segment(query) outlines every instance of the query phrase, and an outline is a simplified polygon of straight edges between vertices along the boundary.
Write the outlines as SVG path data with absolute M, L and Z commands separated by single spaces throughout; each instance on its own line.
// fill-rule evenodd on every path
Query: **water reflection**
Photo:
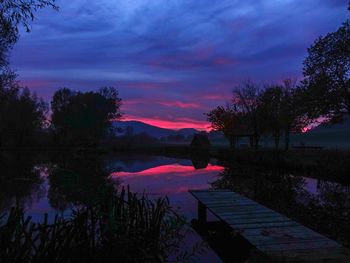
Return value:
M 1 153 L 0 160 L 1 173 L 0 174 L 0 212 L 7 210 L 13 206 L 16 205 L 20 207 L 30 206 L 34 204 L 45 195 L 45 189 L 42 185 L 43 181 L 38 171 L 34 169 L 35 161 L 32 157 L 26 154 L 14 153 Z
M 48 198 L 51 206 L 57 210 L 64 211 L 69 207 L 81 205 L 90 206 L 95 204 L 102 200 L 108 193 L 112 192 L 116 183 L 111 181 L 109 176 L 110 172 L 102 166 L 101 160 L 95 156 L 65 156 L 64 158 L 56 159 L 56 162 L 50 166 L 48 180 L 49 185 Z
M 74 155 L 67 153 L 59 153 L 48 156 L 37 156 L 33 158 L 29 155 L 5 155 L 1 160 L 0 166 L 4 172 L 1 175 L 1 194 L 0 213 L 17 204 L 24 208 L 34 219 L 41 220 L 43 213 L 69 215 L 71 208 L 82 205 L 88 206 L 100 201 L 109 193 L 118 187 L 121 182 L 125 185 L 129 185 L 132 191 L 143 193 L 150 195 L 168 196 L 172 204 L 182 209 L 189 218 L 195 216 L 195 202 L 186 191 L 191 188 L 208 188 L 210 182 L 215 181 L 217 175 L 223 168 L 212 163 L 208 163 L 209 160 L 193 160 L 177 158 L 169 158 L 161 156 L 144 156 L 140 155 L 132 156 L 118 156 Z
M 238 163 L 230 163 L 220 175 L 220 178 L 211 185 L 215 188 L 224 188 L 231 189 L 259 202 L 290 217 L 303 224 L 335 239 L 345 245 L 350 245 L 350 187 L 336 183 L 293 175 L 282 169 L 265 169 L 251 165 L 242 165 Z
M 226 164 L 224 168 L 214 160 L 202 159 L 187 159 L 137 155 L 133 156 L 118 156 L 72 155 L 65 153 L 61 153 L 51 156 L 36 156 L 12 153 L 1 155 L 0 164 L 2 172 L 0 176 L 0 213 L 17 204 L 25 208 L 28 214 L 33 216 L 34 220 L 42 221 L 43 213 L 48 212 L 50 217 L 57 213 L 68 217 L 72 207 L 84 205 L 91 205 L 97 202 L 107 194 L 122 185 L 129 185 L 132 191 L 147 194 L 151 197 L 168 196 L 172 205 L 178 208 L 179 212 L 189 219 L 196 217 L 196 201 L 187 193 L 188 189 L 194 189 L 214 187 L 231 189 L 257 201 L 341 242 L 346 245 L 350 245 L 350 188 L 336 183 L 293 175 L 281 168 L 265 167 L 259 167 L 252 165 L 243 165 L 237 162 Z

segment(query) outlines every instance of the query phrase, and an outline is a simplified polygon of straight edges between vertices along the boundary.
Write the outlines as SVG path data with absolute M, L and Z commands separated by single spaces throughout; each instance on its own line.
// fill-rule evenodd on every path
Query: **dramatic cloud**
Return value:
M 12 55 L 12 65 L 17 70 L 23 83 L 48 100 L 57 88 L 64 86 L 80 90 L 96 89 L 102 86 L 114 86 L 118 88 L 124 101 L 123 111 L 129 119 L 133 118 L 168 127 L 200 127 L 204 129 L 208 126 L 203 113 L 211 108 L 228 100 L 234 85 L 249 78 L 258 81 L 277 81 L 287 77 L 301 78 L 302 60 L 306 55 L 306 49 L 320 35 L 335 30 L 348 15 L 346 8 L 348 1 L 332 0 L 224 0 L 220 1 L 204 0 L 109 0 L 95 1 L 77 0 L 73 1 L 59 0 L 60 13 L 49 9 L 39 13 L 30 34 L 23 33 Z

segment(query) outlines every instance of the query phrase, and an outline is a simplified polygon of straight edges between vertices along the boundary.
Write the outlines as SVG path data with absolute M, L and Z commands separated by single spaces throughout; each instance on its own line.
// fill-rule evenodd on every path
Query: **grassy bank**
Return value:
M 144 197 L 140 197 L 127 191 L 122 191 L 108 196 L 101 202 L 89 207 L 79 207 L 72 214 L 71 218 L 67 219 L 57 217 L 50 223 L 46 213 L 42 223 L 33 222 L 31 217 L 26 217 L 24 211 L 18 208 L 14 208 L 6 214 L 0 216 L 0 262 L 26 262 L 30 263 L 39 262 L 108 262 L 112 259 L 119 262 L 168 262 L 169 258 L 177 255 L 180 262 L 186 261 L 191 254 L 187 252 L 185 256 L 178 251 L 178 246 L 183 237 L 184 220 L 173 212 L 167 199 L 163 198 L 152 201 Z

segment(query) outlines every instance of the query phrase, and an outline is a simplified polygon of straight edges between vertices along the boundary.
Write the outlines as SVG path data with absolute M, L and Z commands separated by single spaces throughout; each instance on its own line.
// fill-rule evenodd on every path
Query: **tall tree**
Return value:
M 281 122 L 284 133 L 285 146 L 285 150 L 289 150 L 290 140 L 290 132 L 301 132 L 314 120 L 308 116 L 309 108 L 310 106 L 307 101 L 307 97 L 303 88 L 298 86 L 292 81 L 288 78 L 281 87 L 283 93 L 282 97 L 281 106 Z
M 239 119 L 241 124 L 245 124 L 246 128 L 245 134 L 251 134 L 252 141 L 251 142 L 252 146 L 256 149 L 259 147 L 259 143 L 261 136 L 266 128 L 265 120 L 262 113 L 260 100 L 259 99 L 261 95 L 261 90 L 259 86 L 253 82 L 247 81 L 242 85 L 236 87 L 233 91 L 232 108 L 236 115 Z
M 20 87 L 16 82 L 9 82 L 11 83 L 7 86 L 0 85 L 0 145 L 3 146 L 20 146 L 18 147 L 26 146 L 33 143 L 35 135 L 43 126 L 45 124 L 47 111 L 47 106 L 45 102 L 29 91 L 29 89 Z
M 52 127 L 60 144 L 78 146 L 96 146 L 109 127 L 110 127 L 111 121 L 120 119 L 121 115 L 120 109 L 121 101 L 117 90 L 113 88 L 103 88 L 98 91 L 100 92 L 74 92 L 65 88 L 57 91 L 54 95 L 51 103 L 52 111 Z
M 328 34 L 317 39 L 314 43 L 308 50 L 308 55 L 304 62 L 303 72 L 305 77 L 304 84 L 307 88 L 310 100 L 313 105 L 311 114 L 315 117 L 322 115 L 332 118 L 336 118 L 345 114 L 350 114 L 350 21 L 346 20 L 340 28 L 336 31 Z
M 260 109 L 264 117 L 266 130 L 267 132 L 271 133 L 275 141 L 275 146 L 278 150 L 281 136 L 283 135 L 285 142 L 285 150 L 289 150 L 290 138 L 290 132 L 300 132 L 313 120 L 308 117 L 308 107 L 304 90 L 300 87 L 297 87 L 294 82 L 288 79 L 283 82 L 283 85 L 274 85 L 266 88 L 260 98 Z
M 208 120 L 214 130 L 221 131 L 224 133 L 225 137 L 229 139 L 231 148 L 234 148 L 237 137 L 248 136 L 251 138 L 251 146 L 257 149 L 259 144 L 259 140 L 265 128 L 265 123 L 261 109 L 259 97 L 261 92 L 258 86 L 251 82 L 247 82 L 242 85 L 236 87 L 233 91 L 233 97 L 230 103 L 225 107 L 219 106 L 207 114 Z
M 275 145 L 276 150 L 279 148 L 280 140 L 283 130 L 282 115 L 283 91 L 280 85 L 273 85 L 275 86 L 270 86 L 266 88 L 266 89 L 262 94 L 259 99 L 261 103 L 261 114 L 265 117 L 267 130 L 271 134 L 274 139 Z
M 208 113 L 207 114 L 207 119 L 211 124 L 211 128 L 215 129 L 214 130 L 223 132 L 224 136 L 228 139 L 230 144 L 230 148 L 233 149 L 235 148 L 235 144 L 237 137 L 236 138 L 238 126 L 238 120 L 235 115 L 235 112 L 231 109 L 229 105 L 225 106 L 227 107 L 219 106 Z

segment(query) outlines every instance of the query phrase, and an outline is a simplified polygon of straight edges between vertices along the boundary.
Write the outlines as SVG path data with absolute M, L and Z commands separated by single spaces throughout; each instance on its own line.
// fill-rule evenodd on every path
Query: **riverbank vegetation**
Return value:
M 122 262 L 169 262 L 171 257 L 174 262 L 183 262 L 189 259 L 193 254 L 177 250 L 183 236 L 184 219 L 177 215 L 170 206 L 167 198 L 161 198 L 151 201 L 144 196 L 138 196 L 124 190 L 106 195 L 104 200 L 91 206 L 76 207 L 69 219 L 57 216 L 50 222 L 46 213 L 41 223 L 33 222 L 31 217 L 26 217 L 24 211 L 19 208 L 14 208 L 0 217 L 0 242 L 1 246 L 0 257 L 1 262 L 87 262 L 106 262 L 113 259 Z

